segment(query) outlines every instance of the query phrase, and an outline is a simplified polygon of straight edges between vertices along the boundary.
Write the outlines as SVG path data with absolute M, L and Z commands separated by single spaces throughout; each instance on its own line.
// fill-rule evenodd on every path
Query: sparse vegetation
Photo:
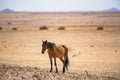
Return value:
M 48 27 L 47 26 L 44 26 L 40 27 L 40 30 L 48 30 Z
M 98 29 L 96 30 L 103 30 L 105 29 L 101 26 L 96 28 Z
M 10 25 L 13 23 L 9 22 L 6 24 Z
M 76 57 L 78 55 L 73 54 L 75 55 L 72 55 L 72 57 Z
M 88 70 L 83 71 L 86 73 L 71 72 L 66 73 L 68 74 L 57 74 L 53 72 L 51 75 L 50 71 L 49 73 L 47 69 L 45 70 L 46 69 L 35 68 L 28 66 L 22 67 L 17 65 L 13 66 L 12 66 L 5 64 L 0 64 L 0 68 L 1 72 L 0 76 L 0 80 L 119 80 L 118 78 L 107 76 L 102 76 L 94 74 L 93 76 Z
M 94 45 L 90 45 L 90 47 L 94 47 Z
M 57 29 L 59 30 L 65 30 L 65 27 L 62 26 Z
M 13 28 L 11 29 L 13 30 L 17 30 L 17 28 L 15 27 Z
M 0 30 L 3 30 L 2 26 L 1 28 L 0 26 Z

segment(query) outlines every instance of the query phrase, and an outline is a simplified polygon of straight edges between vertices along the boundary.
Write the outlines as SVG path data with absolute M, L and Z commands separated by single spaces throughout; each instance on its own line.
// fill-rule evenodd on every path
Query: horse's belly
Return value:
M 54 55 L 58 58 L 63 57 L 65 55 L 61 53 L 57 53 Z
M 63 57 L 65 52 L 64 48 L 60 47 L 57 47 L 57 49 L 55 48 L 51 51 L 52 50 L 48 50 L 49 56 L 58 58 Z

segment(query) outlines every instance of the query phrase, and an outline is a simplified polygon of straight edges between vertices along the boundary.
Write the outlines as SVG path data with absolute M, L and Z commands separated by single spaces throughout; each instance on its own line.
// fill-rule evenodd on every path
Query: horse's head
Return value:
M 53 48 L 55 45 L 55 43 L 48 42 L 46 39 L 46 41 L 42 41 L 42 51 L 41 51 L 43 55 L 44 53 L 46 50 L 46 49 L 53 50 Z
M 45 50 L 46 52 L 47 44 L 47 39 L 46 41 L 42 41 L 42 52 L 41 50 L 42 54 L 44 54 Z

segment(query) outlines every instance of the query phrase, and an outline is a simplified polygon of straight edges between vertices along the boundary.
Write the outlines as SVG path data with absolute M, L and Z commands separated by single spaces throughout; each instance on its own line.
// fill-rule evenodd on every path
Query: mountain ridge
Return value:
M 14 10 L 7 8 L 4 9 L 0 11 L 3 12 L 8 12 L 6 13 L 12 12 L 16 12 Z

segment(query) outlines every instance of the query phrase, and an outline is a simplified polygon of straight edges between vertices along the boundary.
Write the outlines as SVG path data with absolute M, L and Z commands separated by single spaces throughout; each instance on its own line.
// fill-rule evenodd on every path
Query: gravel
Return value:
M 70 71 L 63 74 L 61 73 L 63 72 L 56 73 L 53 71 L 54 72 L 49 72 L 49 70 L 47 69 L 43 69 L 36 67 L 31 67 L 27 66 L 25 67 L 13 65 L 0 64 L 0 80 L 120 80 L 120 79 L 114 78 L 115 77 L 105 76 L 91 75 L 87 73 L 88 74 L 83 74 L 75 72 L 70 72 Z M 85 72 L 87 72 L 86 70 Z

